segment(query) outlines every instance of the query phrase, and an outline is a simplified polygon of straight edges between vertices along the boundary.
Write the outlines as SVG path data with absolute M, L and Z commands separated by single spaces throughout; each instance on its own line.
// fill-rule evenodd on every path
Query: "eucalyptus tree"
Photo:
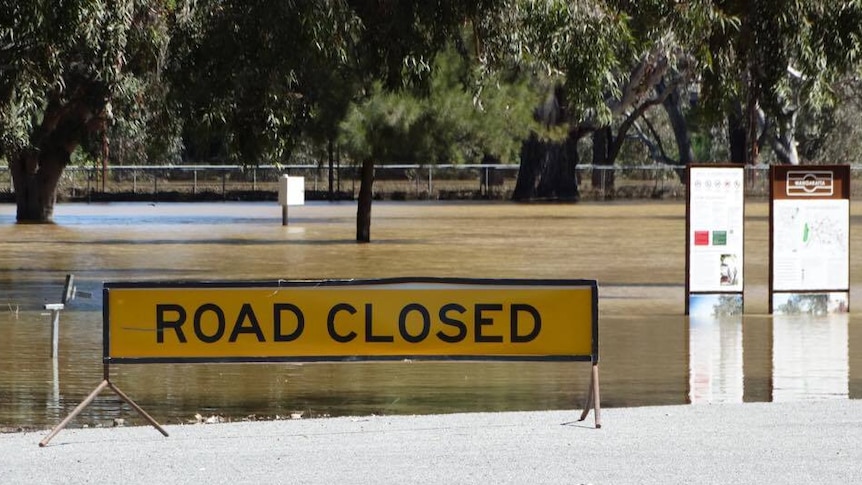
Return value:
M 350 156 L 360 160 L 370 158 L 379 164 L 393 163 L 438 164 L 479 163 L 490 158 L 500 163 L 516 163 L 522 142 L 536 126 L 531 115 L 540 97 L 530 78 L 513 71 L 492 72 L 482 68 L 475 58 L 452 46 L 435 56 L 424 88 L 418 93 L 412 90 L 386 91 L 378 84 L 374 85 L 369 96 L 352 103 L 347 115 L 341 124 L 341 145 Z
M 564 164 L 570 165 L 578 163 L 576 145 L 587 134 L 593 137 L 593 164 L 600 167 L 613 165 L 630 130 L 638 119 L 648 110 L 663 103 L 694 75 L 696 64 L 688 46 L 695 44 L 708 10 L 697 2 L 680 3 L 657 0 L 636 2 L 619 0 L 589 1 L 551 1 L 521 1 L 519 11 L 528 50 L 537 61 L 546 65 L 549 71 L 556 76 L 558 88 L 554 89 L 552 103 L 560 108 L 554 122 L 566 128 Z M 612 185 L 611 171 L 594 170 L 594 183 Z M 531 197 L 530 190 L 540 186 L 541 182 L 518 180 L 526 192 L 515 197 Z M 529 175 L 543 172 L 573 174 L 574 170 L 523 170 L 530 160 L 522 161 L 522 172 Z M 546 156 L 540 163 L 556 163 L 553 158 Z
M 0 0 L 0 100 L 0 158 L 6 158 L 13 180 L 19 222 L 49 222 L 52 218 L 58 182 L 74 151 L 104 130 L 112 120 L 114 107 L 126 100 L 142 96 L 158 81 L 171 18 L 181 13 L 174 2 L 130 0 L 67 0 L 58 2 L 43 0 Z
M 708 62 L 702 71 L 701 104 L 703 111 L 715 118 L 727 118 L 731 158 L 733 162 L 757 164 L 762 145 L 769 143 L 775 150 L 778 160 L 787 163 L 799 163 L 795 140 L 796 123 L 801 112 L 815 112 L 835 102 L 832 85 L 848 72 L 858 69 L 862 55 L 862 1 L 805 0 L 728 0 L 715 2 L 715 17 L 734 19 L 733 28 L 723 28 L 717 24 L 707 25 Z
M 199 16 L 192 29 L 179 33 L 176 61 L 177 85 L 183 90 L 177 98 L 188 121 L 201 120 L 202 129 L 224 134 L 228 142 L 228 151 L 244 164 L 287 159 L 300 136 L 310 135 L 331 140 L 352 101 L 361 101 L 375 94 L 410 93 L 419 97 L 426 93 L 435 55 L 445 49 L 470 24 L 477 37 L 484 34 L 478 21 L 502 6 L 502 0 L 452 0 L 391 2 L 383 0 L 235 1 L 212 0 L 198 6 Z M 371 150 L 363 154 L 357 213 L 356 241 L 369 242 L 374 164 L 381 153 Z M 383 136 L 383 125 L 371 123 L 365 128 L 372 140 Z
M 352 56 L 350 39 L 358 28 L 358 21 L 342 2 L 260 0 L 254 1 L 207 0 L 196 3 L 191 20 L 173 32 L 170 68 L 173 100 L 188 132 L 195 133 L 204 140 L 216 140 L 223 145 L 223 154 L 229 161 L 240 164 L 279 163 L 290 156 L 299 138 L 308 130 L 315 134 L 332 130 L 344 109 L 354 88 L 346 65 Z
M 353 65 L 358 69 L 359 78 L 367 90 L 376 85 L 388 92 L 408 91 L 419 93 L 425 92 L 428 78 L 435 56 L 460 36 L 465 26 L 472 31 L 477 39 L 481 39 L 493 25 L 485 20 L 493 17 L 505 4 L 505 0 L 451 0 L 390 2 L 383 0 L 347 0 L 360 24 L 354 48 L 355 57 Z M 375 153 L 371 152 L 362 160 L 360 193 L 358 198 L 356 238 L 358 242 L 370 242 L 370 232 L 372 191 Z M 373 139 L 380 134 L 371 134 Z

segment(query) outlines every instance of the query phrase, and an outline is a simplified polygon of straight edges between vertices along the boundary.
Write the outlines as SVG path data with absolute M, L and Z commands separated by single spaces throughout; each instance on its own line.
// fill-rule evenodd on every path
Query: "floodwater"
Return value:
M 102 378 L 102 282 L 109 281 L 172 280 L 255 280 L 398 277 L 402 276 L 596 279 L 599 283 L 600 370 L 602 406 L 623 406 L 859 398 L 862 394 L 862 332 L 858 313 L 828 317 L 774 317 L 767 315 L 768 203 L 750 201 L 746 208 L 745 317 L 699 320 L 684 317 L 685 202 L 631 202 L 560 204 L 374 202 L 370 244 L 355 244 L 355 203 L 316 203 L 290 208 L 289 225 L 282 226 L 280 206 L 271 203 L 129 204 L 60 204 L 53 225 L 16 225 L 13 205 L 0 205 L 0 429 L 41 428 L 55 425 L 98 385 Z M 196 414 L 232 420 L 306 416 L 435 413 L 477 411 L 580 409 L 588 386 L 590 367 L 587 363 L 415 362 L 279 364 L 112 364 L 111 380 L 162 424 L 193 422 Z M 135 412 L 106 390 L 71 425 L 110 425 L 115 418 L 141 424 Z M 59 359 L 51 359 L 51 324 L 43 304 L 60 302 L 65 275 L 74 274 L 79 295 L 60 316 Z M 860 284 L 860 263 L 851 262 L 851 285 Z M 862 217 L 854 210 L 851 231 L 858 232 Z M 861 254 L 858 240 L 851 240 L 851 254 Z M 851 291 L 851 309 L 861 308 L 855 294 Z

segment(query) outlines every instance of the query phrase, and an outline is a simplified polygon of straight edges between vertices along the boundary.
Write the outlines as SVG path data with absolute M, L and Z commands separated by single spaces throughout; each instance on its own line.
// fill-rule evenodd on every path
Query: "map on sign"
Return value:
M 774 248 L 774 290 L 808 290 L 847 289 L 849 282 L 847 263 L 849 256 L 849 201 L 845 199 L 808 201 L 803 205 L 793 200 L 774 200 L 774 229 L 775 241 L 781 241 L 780 245 Z

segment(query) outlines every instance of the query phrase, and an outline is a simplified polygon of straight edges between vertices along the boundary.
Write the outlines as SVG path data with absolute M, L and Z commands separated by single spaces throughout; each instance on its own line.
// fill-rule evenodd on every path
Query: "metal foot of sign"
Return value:
M 93 391 L 60 423 L 39 443 L 40 448 L 46 446 L 51 439 L 67 426 L 69 422 L 79 414 L 107 387 L 111 390 L 140 414 L 146 420 L 167 438 L 168 433 L 162 428 L 158 422 L 147 413 L 109 380 L 106 377 L 97 387 L 94 391 Z
M 598 364 L 593 364 L 592 369 L 590 383 L 584 408 L 578 421 L 584 421 L 588 415 L 591 408 L 594 408 L 595 412 L 595 428 L 601 428 L 601 416 L 600 395 L 598 369 Z

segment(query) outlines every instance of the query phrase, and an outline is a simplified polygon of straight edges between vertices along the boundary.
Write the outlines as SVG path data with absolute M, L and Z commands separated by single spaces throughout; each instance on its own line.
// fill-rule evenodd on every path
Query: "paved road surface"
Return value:
M 194 484 L 299 483 L 324 484 L 509 483 L 513 484 L 742 483 L 862 483 L 862 401 L 839 400 L 802 403 L 770 403 L 602 409 L 602 429 L 592 428 L 592 413 L 585 422 L 575 422 L 578 411 L 565 411 L 339 418 L 206 425 L 166 426 L 167 439 L 151 427 L 64 430 L 42 449 L 37 444 L 48 432 L 0 434 L 0 484 L 96 483 L 133 484 L 179 483 Z

